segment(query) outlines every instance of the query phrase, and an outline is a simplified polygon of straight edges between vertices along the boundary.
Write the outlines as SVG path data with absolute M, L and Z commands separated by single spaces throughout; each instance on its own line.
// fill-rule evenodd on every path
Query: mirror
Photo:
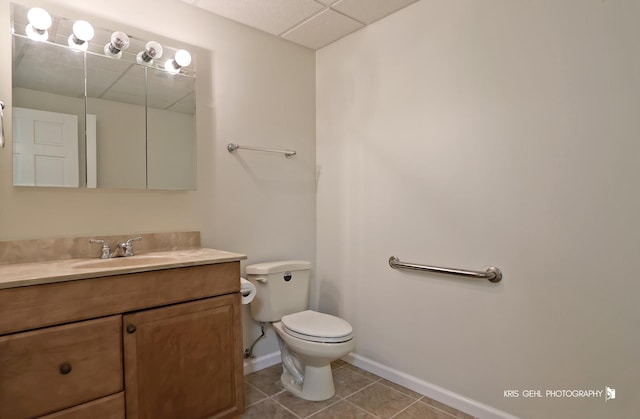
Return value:
M 195 141 L 196 135 L 195 128 L 195 80 L 187 77 L 176 77 L 166 72 L 155 69 L 147 69 L 147 188 L 152 189 L 195 189 L 196 181 L 195 165 L 196 147 Z M 167 171 L 167 167 L 181 168 L 179 170 Z
M 182 49 L 193 51 L 193 47 L 180 44 L 180 50 L 165 44 L 152 44 L 149 39 L 162 39 L 158 36 L 148 35 L 143 39 L 128 35 L 129 48 L 119 50 L 112 41 L 113 30 L 93 27 L 94 36 L 86 43 L 82 38 L 89 36 L 77 31 L 76 20 L 56 15 L 49 10 L 50 24 L 34 23 L 29 7 L 12 3 L 13 55 L 13 98 L 14 186 L 40 186 L 196 190 L 195 60 L 180 54 Z M 77 49 L 85 44 L 86 52 Z M 119 25 L 109 25 L 118 30 Z

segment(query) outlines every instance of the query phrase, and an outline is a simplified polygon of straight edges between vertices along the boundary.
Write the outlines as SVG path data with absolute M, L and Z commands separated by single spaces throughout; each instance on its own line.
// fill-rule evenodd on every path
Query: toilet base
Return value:
M 304 380 L 302 384 L 296 384 L 290 373 L 285 369 L 281 377 L 281 382 L 284 388 L 296 396 L 309 401 L 321 401 L 329 399 L 334 396 L 335 390 L 331 367 L 329 363 L 327 366 L 317 367 L 307 365 L 304 369 Z

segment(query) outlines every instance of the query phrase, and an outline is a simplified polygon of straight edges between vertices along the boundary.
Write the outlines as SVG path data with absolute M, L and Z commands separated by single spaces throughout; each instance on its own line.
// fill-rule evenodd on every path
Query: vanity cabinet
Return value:
M 22 287 L 0 289 L 0 418 L 115 419 L 127 418 L 182 419 L 239 417 L 244 408 L 243 389 L 239 261 L 184 267 Z

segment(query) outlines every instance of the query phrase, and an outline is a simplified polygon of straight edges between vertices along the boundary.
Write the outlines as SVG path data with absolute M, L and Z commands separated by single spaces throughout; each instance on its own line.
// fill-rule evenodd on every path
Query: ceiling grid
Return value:
M 323 47 L 349 34 L 389 15 L 419 0 L 179 0 L 191 5 L 244 24 L 315 50 Z

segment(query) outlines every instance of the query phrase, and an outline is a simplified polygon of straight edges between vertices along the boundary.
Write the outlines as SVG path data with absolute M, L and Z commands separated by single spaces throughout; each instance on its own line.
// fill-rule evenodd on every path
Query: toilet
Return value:
M 309 261 L 290 260 L 255 264 L 246 267 L 247 279 L 256 286 L 256 296 L 250 304 L 251 315 L 255 321 L 272 324 L 280 344 L 283 368 L 281 379 L 283 387 L 293 394 L 305 400 L 318 401 L 329 399 L 335 394 L 335 390 L 330 363 L 346 355 L 353 350 L 355 344 L 351 325 L 341 318 L 307 309 L 309 305 L 310 273 L 311 265 Z

